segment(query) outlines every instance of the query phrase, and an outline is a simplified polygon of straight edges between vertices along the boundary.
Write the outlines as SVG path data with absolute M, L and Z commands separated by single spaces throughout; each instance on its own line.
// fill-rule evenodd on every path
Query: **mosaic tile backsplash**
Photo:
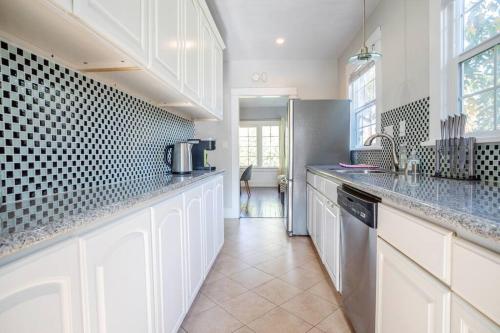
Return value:
M 0 40 L 0 84 L 0 103 L 2 110 L 0 117 L 0 151 L 1 205 L 9 203 L 127 181 L 170 173 L 165 161 L 165 149 L 168 144 L 194 136 L 194 123 L 156 107 L 130 95 L 8 43 Z M 1 231 L 9 227 L 2 220 Z
M 429 118 L 429 97 L 427 97 L 389 111 L 381 113 L 381 124 L 382 128 L 393 125 L 394 136 L 396 144 L 397 154 L 402 143 L 406 143 L 408 154 L 414 149 L 421 161 L 421 171 L 425 174 L 430 175 L 434 175 L 435 155 L 435 147 L 422 147 L 420 143 L 429 140 L 429 130 L 428 126 Z M 485 143 L 483 144 L 477 144 L 475 157 L 476 169 L 476 173 L 483 181 L 496 183 L 500 183 L 500 143 Z M 382 143 L 383 150 L 365 151 L 351 151 L 351 160 L 355 163 L 364 163 L 377 165 L 390 170 L 391 162 L 390 151 L 388 143 L 383 140 Z M 405 122 L 405 136 L 399 137 L 399 124 L 404 120 Z M 449 171 L 448 166 L 444 163 L 443 170 L 446 175 Z

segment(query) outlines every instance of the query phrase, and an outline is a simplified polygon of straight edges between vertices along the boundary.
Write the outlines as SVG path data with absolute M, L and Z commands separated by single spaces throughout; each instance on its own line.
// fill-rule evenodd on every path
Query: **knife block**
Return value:
M 451 179 L 466 180 L 479 180 L 479 176 L 476 175 L 475 155 L 476 143 L 476 137 L 467 137 L 465 138 L 457 138 L 436 140 L 435 151 L 435 170 L 434 177 Z

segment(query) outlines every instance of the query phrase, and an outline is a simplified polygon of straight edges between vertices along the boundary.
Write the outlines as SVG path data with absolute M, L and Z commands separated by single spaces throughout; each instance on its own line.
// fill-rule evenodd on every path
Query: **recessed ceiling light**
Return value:
M 275 40 L 276 44 L 281 45 L 283 45 L 285 43 L 285 39 L 280 37 Z

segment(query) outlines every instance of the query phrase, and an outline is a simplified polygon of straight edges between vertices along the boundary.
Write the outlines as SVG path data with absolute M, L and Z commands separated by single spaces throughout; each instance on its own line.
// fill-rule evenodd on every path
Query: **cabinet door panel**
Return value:
M 314 193 L 314 215 L 315 233 L 316 247 L 318 252 L 321 257 L 323 256 L 323 236 L 324 230 L 323 232 L 324 224 L 324 201 L 322 197 L 319 193 Z
M 78 255 L 78 248 L 75 241 L 61 246 L 57 246 L 4 267 L 0 271 L 0 332 L 5 333 L 30 333 L 34 332 L 49 333 L 70 333 L 83 331 L 81 312 L 80 275 Z
M 200 14 L 197 5 L 194 0 L 184 0 L 184 81 L 184 92 L 192 98 L 198 101 L 200 98 L 200 75 Z
M 215 78 L 214 95 L 215 101 L 214 110 L 215 114 L 219 116 L 222 120 L 223 116 L 223 51 L 215 41 L 214 43 L 214 60 Z
M 448 332 L 450 325 L 450 291 L 435 278 L 401 253 L 379 238 L 377 242 L 377 286 L 376 331 L 380 333 L 397 333 L 401 332 L 416 333 L 426 332 L 431 333 Z
M 149 21 L 148 16 L 149 4 L 149 0 L 74 0 L 74 14 L 89 25 L 92 29 L 102 35 L 121 48 L 127 53 L 132 55 L 143 64 L 147 64 L 148 47 Z
M 213 262 L 215 254 L 215 245 L 214 241 L 215 235 L 215 229 L 216 219 L 214 207 L 215 201 L 214 182 L 208 182 L 203 187 L 203 209 L 205 233 L 205 272 L 208 272 L 209 268 Z
M 324 234 L 323 240 L 324 238 L 324 262 L 329 274 L 337 289 L 339 285 L 338 275 L 339 261 L 339 216 L 338 207 L 330 201 L 326 202 L 325 209 L 324 223 L 325 227 Z
M 209 110 L 213 111 L 215 107 L 214 102 L 214 94 L 215 74 L 213 56 L 213 38 L 210 29 L 207 22 L 205 22 L 202 24 L 203 58 L 202 66 L 203 70 L 203 105 L 209 109 Z
M 172 85 L 180 89 L 181 77 L 181 57 L 182 53 L 181 25 L 181 0 L 152 0 L 152 6 L 152 64 L 156 73 Z
M 217 220 L 216 243 L 216 255 L 221 248 L 224 242 L 224 206 L 223 199 L 224 201 L 223 184 L 223 177 L 220 175 L 216 182 L 216 204 Z
M 188 299 L 190 305 L 191 303 L 202 284 L 204 276 L 205 258 L 203 248 L 204 236 L 202 210 L 202 187 L 200 186 L 185 193 L 185 211 L 187 231 L 188 261 L 188 280 L 189 284 Z
M 151 287 L 152 283 L 150 243 L 150 217 L 149 210 L 147 210 L 118 221 L 105 230 L 100 230 L 82 239 L 81 243 L 85 258 L 85 266 L 87 273 L 87 287 L 89 308 L 90 332 L 122 333 L 127 332 L 153 332 L 152 298 Z
M 451 333 L 500 333 L 500 326 L 494 323 L 478 311 L 463 300 L 458 295 L 452 294 L 451 313 Z
M 158 326 L 161 332 L 171 333 L 175 333 L 179 328 L 186 312 L 186 291 L 185 268 L 186 249 L 185 246 L 185 229 L 183 209 L 183 199 L 181 195 L 166 202 L 153 207 L 152 213 L 153 227 L 153 246 L 155 261 L 155 285 L 157 292 L 157 296 L 159 307 Z

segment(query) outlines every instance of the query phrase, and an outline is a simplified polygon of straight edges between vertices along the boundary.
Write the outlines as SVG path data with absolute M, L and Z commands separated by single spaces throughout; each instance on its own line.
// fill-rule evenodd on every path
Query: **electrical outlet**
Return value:
M 402 120 L 399 124 L 399 137 L 402 137 L 406 135 L 406 124 L 405 120 Z
M 383 131 L 386 135 L 387 134 L 391 136 L 394 136 L 394 129 L 393 125 L 389 125 L 389 126 L 384 127 Z

